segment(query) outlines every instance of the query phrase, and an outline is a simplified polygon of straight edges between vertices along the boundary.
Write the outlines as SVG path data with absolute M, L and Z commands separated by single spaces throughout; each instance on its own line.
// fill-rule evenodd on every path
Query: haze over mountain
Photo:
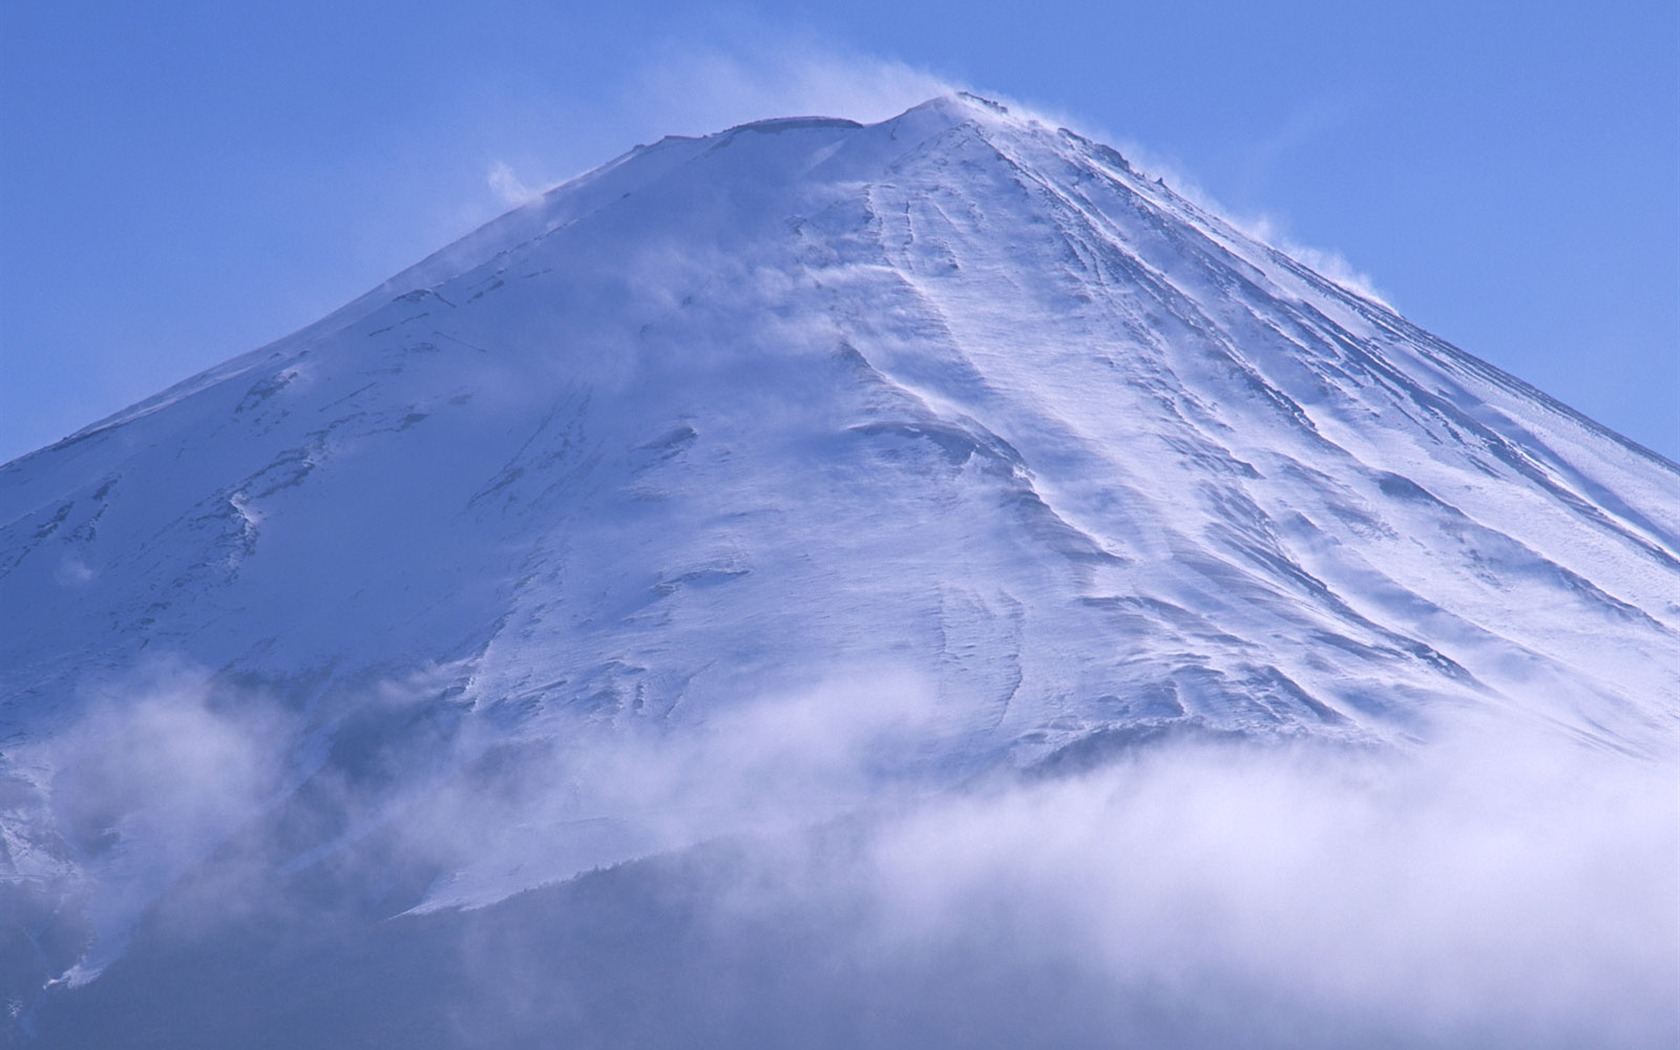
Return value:
M 854 975 L 878 957 L 810 916 L 845 904 L 927 842 L 1024 887 L 1010 908 L 1092 899 L 1011 867 L 1037 849 L 1058 872 L 1096 861 L 1020 832 L 1084 812 L 1073 840 L 1133 843 L 1092 869 L 1121 880 L 1151 857 L 1172 885 L 1233 840 L 1206 830 L 1260 782 L 1279 878 L 1362 825 L 1352 809 L 1292 824 L 1322 794 L 1374 777 L 1461 788 L 1468 754 L 1485 798 L 1565 772 L 1591 771 L 1559 827 L 1599 826 L 1591 850 L 1567 835 L 1538 854 L 1547 889 L 1522 894 L 1471 948 L 1436 932 L 1510 890 L 1501 880 L 1536 860 L 1530 840 L 1468 872 L 1443 912 L 1401 910 L 1390 952 L 1428 972 L 1457 951 L 1464 987 L 1435 991 L 1422 979 L 1392 1003 L 1376 970 L 1344 987 L 1298 942 L 1307 1006 L 1270 1018 L 1254 1038 L 1301 1045 L 1301 1018 L 1316 1018 L 1326 1045 L 1443 1031 L 1448 1042 L 1639 1045 L 1677 1031 L 1661 990 L 1675 975 L 1672 778 L 1680 713 L 1680 469 L 1210 215 L 1104 146 L 972 96 L 949 96 L 877 125 L 794 117 L 641 147 L 492 223 L 298 334 L 240 357 L 0 470 L 5 873 L 17 922 L 4 947 L 17 1036 L 108 1045 L 348 1045 L 374 1031 L 418 1045 L 528 1043 L 531 1031 L 562 1031 L 581 1044 L 774 1042 L 820 1029 L 808 1045 L 957 1043 L 952 1017 L 988 1018 L 978 1042 L 1096 1042 L 1120 1029 L 1154 1045 L 1193 1045 L 1243 1029 L 1237 1002 L 1276 1000 L 1252 939 L 1202 957 L 1210 935 L 1124 924 L 1126 944 L 1155 946 L 1112 970 L 1078 959 L 1060 982 L 1016 925 L 980 946 L 942 931 L 866 979 L 802 983 L 762 971 L 833 952 Z M 479 986 L 447 1009 L 461 1031 L 418 1020 L 457 978 L 458 943 L 499 943 L 523 926 L 548 930 L 467 969 L 518 972 L 520 1020 L 501 1016 Z M 1496 838 L 1510 812 L 1470 821 L 1431 794 L 1458 833 L 1374 845 L 1427 861 Z M 766 913 L 718 904 L 721 885 L 768 878 L 764 897 L 817 949 L 765 948 Z M 780 992 L 734 993 L 696 1030 L 698 975 L 720 968 Z M 1541 927 L 1537 962 L 1514 927 L 1577 904 L 1584 886 L 1620 888 L 1579 921 Z M 274 915 L 332 917 L 297 955 L 274 947 Z M 676 968 L 661 1010 L 599 974 L 643 979 Z M 1236 928 L 1277 901 L 1217 884 Z M 960 912 L 947 876 L 906 880 Z M 305 1029 L 263 1027 L 303 1001 L 315 1012 Z M 1203 980 L 1227 1005 L 1185 1020 Z M 190 992 L 212 973 L 230 974 L 223 1002 Z M 1476 970 L 1521 956 L 1509 989 Z M 666 957 L 661 932 L 677 929 L 702 947 Z M 528 982 L 571 988 L 537 1010 Z M 986 1005 L 990 988 L 1010 988 L 1021 1010 Z M 406 957 L 439 969 L 398 981 Z M 1510 778 L 1488 740 L 1520 756 Z M 1371 880 L 1361 852 L 1339 873 Z M 1177 950 L 1201 962 L 1158 969 Z

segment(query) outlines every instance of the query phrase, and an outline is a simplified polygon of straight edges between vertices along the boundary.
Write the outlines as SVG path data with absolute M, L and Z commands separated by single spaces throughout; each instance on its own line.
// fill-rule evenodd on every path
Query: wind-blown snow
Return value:
M 305 874 L 375 840 L 433 875 L 397 911 L 482 905 L 586 870 L 735 833 L 802 827 L 887 801 L 925 799 L 1006 770 L 1080 770 L 1160 734 L 1317 741 L 1355 750 L 1421 746 L 1467 718 L 1661 766 L 1674 760 L 1680 694 L 1680 470 L 1197 208 L 1102 145 L 967 96 L 948 96 L 876 125 L 788 118 L 643 147 L 507 215 L 322 321 L 0 469 L 0 720 L 6 735 L 6 863 L 16 884 L 73 886 L 109 948 L 160 890 L 250 820 L 289 829 L 263 846 L 263 864 Z M 196 841 L 148 845 L 147 819 L 85 829 L 88 741 L 109 730 L 124 689 L 157 660 L 185 668 L 221 757 L 261 752 L 227 806 L 190 814 Z

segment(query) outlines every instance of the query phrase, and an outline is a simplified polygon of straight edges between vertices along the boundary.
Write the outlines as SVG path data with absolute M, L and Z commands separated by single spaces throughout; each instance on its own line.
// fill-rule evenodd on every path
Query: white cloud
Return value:
M 535 883 L 565 879 L 587 870 L 735 834 L 795 831 L 928 785 L 921 756 L 939 731 L 932 684 L 911 670 L 899 669 L 832 679 L 799 694 L 750 699 L 694 725 L 611 725 L 601 731 L 575 730 L 562 741 L 510 749 L 496 736 L 482 752 L 500 756 L 488 763 L 466 760 L 460 773 L 417 805 L 404 838 L 413 854 L 453 872 L 419 909 L 490 903 Z M 470 756 L 481 747 L 468 739 L 461 751 Z
M 73 587 L 83 587 L 98 577 L 99 573 L 80 558 L 66 556 L 61 561 L 54 574 L 55 580 L 61 584 Z
M 82 874 L 79 892 L 99 942 L 67 978 L 73 984 L 89 980 L 122 951 L 131 922 L 181 873 L 204 858 L 239 827 L 276 800 L 293 727 L 290 718 L 261 694 L 217 688 L 210 673 L 179 661 L 158 660 L 100 692 L 73 725 L 58 735 L 21 747 L 20 766 L 43 772 L 55 827 Z
M 487 175 L 487 184 L 500 202 L 510 207 L 515 207 L 527 203 L 541 195 L 541 191 L 525 185 L 506 162 L 498 160 L 492 163 Z
M 1435 742 L 1410 752 L 1199 740 L 1141 748 L 1082 776 L 996 779 L 955 792 L 925 762 L 952 722 L 928 683 L 906 669 L 835 680 L 801 695 L 763 698 L 703 723 L 641 734 L 623 726 L 499 763 L 493 780 L 459 780 L 417 809 L 407 847 L 464 873 L 439 887 L 431 905 L 484 903 L 546 878 L 720 838 L 742 844 L 711 885 L 680 890 L 703 901 L 704 925 L 729 940 L 793 921 L 819 953 L 812 974 L 868 973 L 878 958 L 973 1001 L 976 1018 L 1012 1009 L 980 994 L 999 974 L 1048 972 L 1099 997 L 1076 1027 L 1100 1028 L 1115 1003 L 1151 1002 L 1183 1044 L 1246 1030 L 1255 1046 L 1356 1044 L 1370 1037 L 1433 1045 L 1648 1046 L 1680 1033 L 1670 991 L 1680 979 L 1680 771 L 1673 760 L 1635 760 L 1501 723 L 1441 729 Z M 837 1000 L 880 993 L 862 984 L 810 992 Z M 838 839 L 814 830 L 843 817 L 852 830 Z
M 732 995 L 730 960 L 783 949 L 757 939 L 793 930 L 810 971 L 785 978 L 813 1011 L 879 1001 L 917 1018 L 953 1008 L 976 1025 L 1040 1029 L 1034 1010 L 1055 1003 L 1057 1037 L 1133 1025 L 1150 1046 L 1207 1045 L 1240 1037 L 1249 1045 L 1660 1046 L 1680 1033 L 1671 990 L 1680 979 L 1680 820 L 1674 760 L 1640 761 L 1495 723 L 1449 730 L 1413 752 L 1198 740 L 1141 747 L 1081 776 L 993 777 L 960 790 L 926 759 L 963 720 L 913 668 L 862 670 L 796 694 L 756 698 L 690 725 L 583 727 L 550 742 L 465 734 L 412 754 L 392 741 L 435 705 L 457 668 L 431 667 L 330 706 L 356 711 L 400 778 L 360 782 L 346 769 L 337 814 L 318 814 L 323 852 L 347 886 L 385 882 L 393 865 L 463 871 L 432 903 L 480 903 L 597 865 L 723 838 L 736 843 L 721 859 L 650 869 L 591 891 L 636 895 L 651 869 L 678 873 L 668 892 L 695 908 L 692 973 L 719 972 L 718 1002 Z M 33 758 L 57 770 L 51 791 L 60 822 L 104 880 L 89 897 L 105 943 L 76 976 L 91 974 L 119 943 L 123 921 L 281 794 L 285 765 L 298 761 L 296 724 L 261 697 L 221 690 L 193 668 L 163 667 L 128 683 Z M 208 923 L 251 897 L 296 844 L 253 844 L 194 909 Z M 385 827 L 388 846 L 357 854 L 356 827 Z M 530 960 L 549 958 L 540 924 L 521 935 Z M 537 968 L 525 975 L 552 994 L 554 975 Z M 316 910 L 315 898 L 266 906 Z
M 1375 284 L 1370 276 L 1357 268 L 1338 252 L 1305 245 L 1294 241 L 1287 233 L 1283 223 L 1269 216 L 1235 217 L 1221 212 L 1233 225 L 1247 236 L 1277 248 L 1321 275 L 1346 289 L 1395 310 L 1393 303 Z
M 1507 728 L 1461 736 L 1408 756 L 1245 744 L 1182 744 L 1147 750 L 1081 777 L 944 797 L 886 818 L 853 854 L 785 855 L 783 876 L 743 880 L 791 896 L 763 900 L 735 895 L 732 907 L 739 915 L 845 913 L 850 924 L 825 938 L 867 958 L 925 960 L 947 988 L 984 987 L 991 968 L 1046 973 L 1100 997 L 1084 1008 L 1096 1027 L 1111 1003 L 1141 1002 L 1169 1021 L 1163 1045 L 1195 1045 L 1210 1034 L 1242 1032 L 1249 1046 L 1354 1045 L 1374 1036 L 1406 1045 L 1655 1046 L 1680 1035 L 1671 989 L 1680 984 L 1680 817 L 1675 766 L 1586 751 L 1562 740 L 1523 737 Z M 963 960 L 976 942 L 1006 959 Z M 976 1001 L 977 1015 L 1009 1007 Z
M 792 1015 L 871 1045 L 919 1045 L 894 1025 L 996 1034 L 973 1045 L 1020 1045 L 1002 1032 L 1027 1032 L 1042 1045 L 1256 1046 L 1627 1047 L 1670 1045 L 1680 1033 L 1672 990 L 1680 980 L 1680 819 L 1674 762 L 1629 759 L 1499 725 L 1453 733 L 1412 753 L 1256 742 L 1186 741 L 1142 747 L 1084 775 L 1000 780 L 938 795 L 870 794 L 879 761 L 926 730 L 923 714 L 889 715 L 898 702 L 888 690 L 853 715 L 849 685 L 751 709 L 725 726 L 597 755 L 586 776 L 532 781 L 572 785 L 653 820 L 658 840 L 672 845 L 724 836 L 728 849 L 597 878 L 582 899 L 624 908 L 670 898 L 682 925 L 650 935 L 683 945 L 681 958 L 634 940 L 638 925 L 613 942 L 614 967 L 676 965 L 701 987 L 684 989 L 692 1001 L 729 1004 L 728 1026 Z M 554 985 L 540 926 L 497 946 L 494 997 L 511 973 L 517 998 L 568 994 Z M 529 865 L 580 828 L 539 819 L 515 825 L 526 854 L 503 852 L 496 866 Z M 743 959 L 777 958 L 775 986 L 742 992 Z M 487 809 L 474 803 L 453 819 L 484 821 Z M 855 816 L 822 825 L 849 806 Z
M 1507 1032 L 1602 1034 L 1609 1046 L 1673 1023 L 1663 991 L 1680 978 L 1677 871 L 1680 824 L 1673 802 L 1674 769 L 1579 752 L 1553 741 L 1513 744 L 1509 737 L 1457 744 L 1408 758 L 1215 747 L 1170 748 L 1078 780 L 931 807 L 890 829 L 869 859 L 887 930 L 917 938 L 939 938 L 989 912 L 1005 910 L 1052 943 L 1073 944 L 1086 964 L 1115 982 L 1254 990 L 1277 1011 L 1362 1018 L 1383 1028 L 1468 1034 L 1486 1026 Z

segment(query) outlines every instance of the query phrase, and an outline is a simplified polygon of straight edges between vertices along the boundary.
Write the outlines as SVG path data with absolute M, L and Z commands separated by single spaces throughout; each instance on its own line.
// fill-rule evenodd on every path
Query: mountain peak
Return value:
M 890 119 L 881 122 L 881 126 L 899 129 L 914 127 L 927 134 L 967 125 L 979 128 L 998 130 L 1010 129 L 1019 132 L 1043 130 L 1034 120 L 1013 112 L 1002 103 L 962 90 L 955 90 L 931 98 Z
M 936 112 L 969 119 L 976 115 L 984 115 L 991 118 L 1011 116 L 1009 108 L 1002 103 L 966 90 L 954 90 L 931 98 L 906 111 L 902 116 L 923 112 Z
M 506 819 L 452 854 L 416 907 L 472 904 L 677 844 L 660 832 L 665 797 L 614 794 L 625 770 L 590 765 L 590 755 L 716 733 L 773 742 L 802 718 L 867 756 L 868 777 L 834 776 L 811 820 L 887 795 L 943 791 L 989 771 L 1062 769 L 1166 732 L 1400 747 L 1429 737 L 1445 711 L 1495 712 L 1610 749 L 1651 754 L 1672 747 L 1680 706 L 1680 476 L 1546 398 L 1137 176 L 1115 152 L 958 92 L 877 124 L 798 116 L 636 150 L 490 225 L 311 328 L 217 368 L 64 443 L 0 468 L 0 705 L 6 740 L 67 739 L 156 661 L 201 670 L 187 720 L 257 705 L 277 767 L 250 807 L 307 808 L 347 783 L 353 803 L 329 835 L 286 843 L 283 867 L 299 871 L 433 799 L 469 799 Z M 231 825 L 205 817 L 206 842 L 170 843 L 150 869 L 107 849 L 97 807 L 71 813 L 51 800 L 64 751 L 6 751 L 17 799 L 9 852 L 55 877 L 115 880 L 100 917 L 107 936 Z M 501 773 L 530 769 L 553 797 L 498 797 Z M 571 828 L 526 856 L 514 828 Z M 695 835 L 739 830 L 696 818 Z

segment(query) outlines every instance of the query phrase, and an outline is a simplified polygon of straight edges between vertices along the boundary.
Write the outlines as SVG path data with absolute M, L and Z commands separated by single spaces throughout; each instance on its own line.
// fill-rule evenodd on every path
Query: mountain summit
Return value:
M 375 841 L 433 840 L 412 884 L 388 890 L 387 912 L 481 905 L 587 870 L 768 823 L 815 823 L 888 798 L 922 797 L 1004 772 L 1082 768 L 1147 739 L 1178 734 L 1408 748 L 1430 741 L 1446 716 L 1500 719 L 1628 755 L 1670 754 L 1680 719 L 1680 470 L 1207 212 L 1102 145 L 975 97 L 955 94 L 875 125 L 820 118 L 776 119 L 638 148 L 503 217 L 302 332 L 228 362 L 0 470 L 0 707 L 4 723 L 6 877 L 83 906 L 85 932 L 41 967 L 81 980 L 116 957 L 136 918 L 183 875 L 262 824 L 266 866 L 302 878 Z M 108 734 L 121 732 L 159 757 L 110 763 Z M 471 834 L 434 835 L 438 814 L 464 812 Z M 103 790 L 74 774 L 100 755 Z

